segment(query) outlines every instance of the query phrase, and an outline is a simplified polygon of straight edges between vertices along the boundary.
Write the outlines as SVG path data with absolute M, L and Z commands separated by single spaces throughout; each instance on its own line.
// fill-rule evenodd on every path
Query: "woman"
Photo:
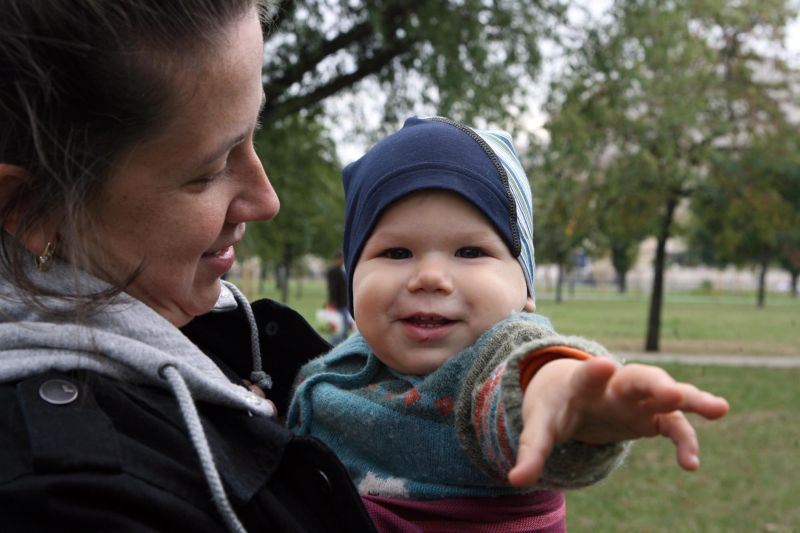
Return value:
M 3 0 L 0 9 L 0 246 L 0 406 L 0 502 L 3 531 L 243 531 L 373 531 L 373 527 L 342 466 L 327 449 L 312 439 L 292 437 L 273 417 L 275 406 L 240 376 L 257 381 L 264 389 L 274 379 L 271 395 L 281 412 L 297 367 L 328 347 L 297 314 L 270 302 L 236 307 L 235 290 L 221 286 L 220 278 L 234 264 L 233 246 L 242 238 L 247 221 L 272 219 L 280 205 L 252 145 L 263 95 L 261 82 L 262 32 L 260 21 L 269 7 L 252 0 L 182 0 L 69 1 Z M 259 344 L 265 347 L 265 368 L 261 369 Z M 188 322 L 217 306 L 218 311 Z

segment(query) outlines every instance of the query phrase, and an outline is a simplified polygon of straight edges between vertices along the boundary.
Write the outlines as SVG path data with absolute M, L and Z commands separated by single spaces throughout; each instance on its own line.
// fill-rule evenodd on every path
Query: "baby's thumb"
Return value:
M 508 479 L 511 484 L 518 487 L 532 486 L 541 475 L 547 458 L 552 450 L 553 444 L 546 439 L 547 432 L 542 427 L 537 431 L 531 427 L 526 427 L 520 437 L 520 444 L 518 449 L 516 462 L 513 468 L 509 471 Z

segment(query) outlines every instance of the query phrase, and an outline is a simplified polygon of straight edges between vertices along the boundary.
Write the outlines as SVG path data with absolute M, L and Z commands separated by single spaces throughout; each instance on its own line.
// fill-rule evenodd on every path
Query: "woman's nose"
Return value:
M 423 257 L 417 261 L 416 267 L 409 280 L 408 286 L 408 290 L 412 292 L 422 291 L 427 292 L 442 292 L 448 294 L 453 291 L 453 281 L 448 266 L 448 262 L 442 258 L 436 257 Z
M 264 168 L 254 149 L 250 147 L 242 162 L 240 169 L 241 174 L 238 178 L 239 190 L 229 209 L 228 222 L 238 223 L 272 219 L 278 213 L 280 206 L 279 199 L 267 176 Z

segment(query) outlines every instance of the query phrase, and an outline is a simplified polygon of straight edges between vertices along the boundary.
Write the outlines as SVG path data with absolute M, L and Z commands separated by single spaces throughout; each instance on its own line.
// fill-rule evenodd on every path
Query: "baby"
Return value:
M 582 338 L 561 336 L 535 310 L 532 198 L 528 182 L 508 134 L 474 129 L 442 118 L 410 118 L 399 132 L 390 135 L 345 169 L 346 218 L 344 244 L 348 289 L 357 332 L 334 350 L 303 367 L 288 415 L 289 426 L 299 433 L 317 436 L 333 448 L 347 467 L 380 531 L 566 531 L 564 489 L 589 485 L 605 477 L 622 461 L 631 439 L 661 434 L 675 441 L 679 464 L 690 471 L 699 467 L 697 436 L 682 412 L 694 412 L 711 419 L 723 416 L 729 408 L 725 400 L 673 379 L 660 368 L 640 365 L 621 366 L 600 345 Z

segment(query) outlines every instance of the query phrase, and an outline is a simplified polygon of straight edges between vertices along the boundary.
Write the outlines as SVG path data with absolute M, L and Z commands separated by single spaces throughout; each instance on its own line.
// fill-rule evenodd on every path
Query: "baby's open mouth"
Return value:
M 452 323 L 454 321 L 444 317 L 436 316 L 412 316 L 404 319 L 405 322 L 418 327 L 429 328 L 440 327 Z

